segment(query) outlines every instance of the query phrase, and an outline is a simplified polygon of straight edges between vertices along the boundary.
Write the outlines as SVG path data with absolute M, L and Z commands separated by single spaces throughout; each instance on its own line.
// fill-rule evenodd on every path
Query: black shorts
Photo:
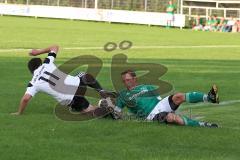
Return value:
M 69 105 L 67 106 L 69 106 L 76 111 L 80 112 L 81 111 L 89 107 L 89 103 L 90 104 L 86 98 L 82 96 L 75 95 L 73 98 L 73 99 Z
M 84 72 L 81 72 L 76 75 L 78 77 L 79 77 L 80 82 L 77 90 L 72 101 L 69 106 L 76 111 L 81 111 L 87 108 L 88 108 L 89 104 L 90 104 L 86 98 L 84 97 L 87 89 L 87 83 L 85 79 L 86 78 L 88 78 L 88 74 Z
M 85 83 L 84 84 L 82 79 L 84 75 L 85 77 L 86 73 L 82 72 L 81 72 L 76 75 L 79 79 L 80 81 L 80 82 L 77 90 L 75 94 L 75 96 L 82 96 L 82 98 L 85 94 L 87 89 L 87 85 Z

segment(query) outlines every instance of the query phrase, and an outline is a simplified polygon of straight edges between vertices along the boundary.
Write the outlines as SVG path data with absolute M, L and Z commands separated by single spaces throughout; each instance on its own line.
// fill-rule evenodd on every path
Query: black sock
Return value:
M 90 87 L 96 89 L 97 92 L 98 90 L 98 92 L 102 90 L 103 90 L 103 89 L 97 80 L 95 80 L 95 83 L 89 84 L 87 85 Z
M 103 89 L 99 83 L 93 76 L 89 74 L 87 74 L 83 75 L 81 78 L 80 76 L 81 84 L 86 85 L 92 88 L 93 88 L 99 92 L 100 91 Z

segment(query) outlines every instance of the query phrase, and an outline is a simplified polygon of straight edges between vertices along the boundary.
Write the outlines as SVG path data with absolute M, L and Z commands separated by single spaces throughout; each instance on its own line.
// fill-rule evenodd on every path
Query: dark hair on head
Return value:
M 122 76 L 126 74 L 130 74 L 132 77 L 136 77 L 136 73 L 132 70 L 129 69 L 124 71 L 121 73 L 121 77 Z
M 28 68 L 33 75 L 34 71 L 35 70 L 40 66 L 42 65 L 42 60 L 39 58 L 32 58 L 28 63 Z

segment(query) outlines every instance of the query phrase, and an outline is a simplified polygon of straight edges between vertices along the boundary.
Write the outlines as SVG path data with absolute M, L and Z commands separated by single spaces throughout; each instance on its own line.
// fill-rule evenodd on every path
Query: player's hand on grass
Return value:
M 36 49 L 32 49 L 29 53 L 30 56 L 36 56 L 38 52 L 38 50 Z
M 13 115 L 15 116 L 22 115 L 18 112 L 13 112 L 15 113 L 10 113 L 10 115 Z

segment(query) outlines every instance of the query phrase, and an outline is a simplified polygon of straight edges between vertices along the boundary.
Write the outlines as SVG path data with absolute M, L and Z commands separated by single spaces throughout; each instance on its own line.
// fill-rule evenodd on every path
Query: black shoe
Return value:
M 219 103 L 218 89 L 216 85 L 214 84 L 208 94 L 208 100 L 213 103 Z
M 214 123 L 204 122 L 202 126 L 205 127 L 214 128 L 218 128 L 218 125 Z
M 100 90 L 102 91 L 99 91 L 100 96 L 103 98 L 111 97 L 112 98 L 117 98 L 118 94 L 116 92 L 112 91 Z

